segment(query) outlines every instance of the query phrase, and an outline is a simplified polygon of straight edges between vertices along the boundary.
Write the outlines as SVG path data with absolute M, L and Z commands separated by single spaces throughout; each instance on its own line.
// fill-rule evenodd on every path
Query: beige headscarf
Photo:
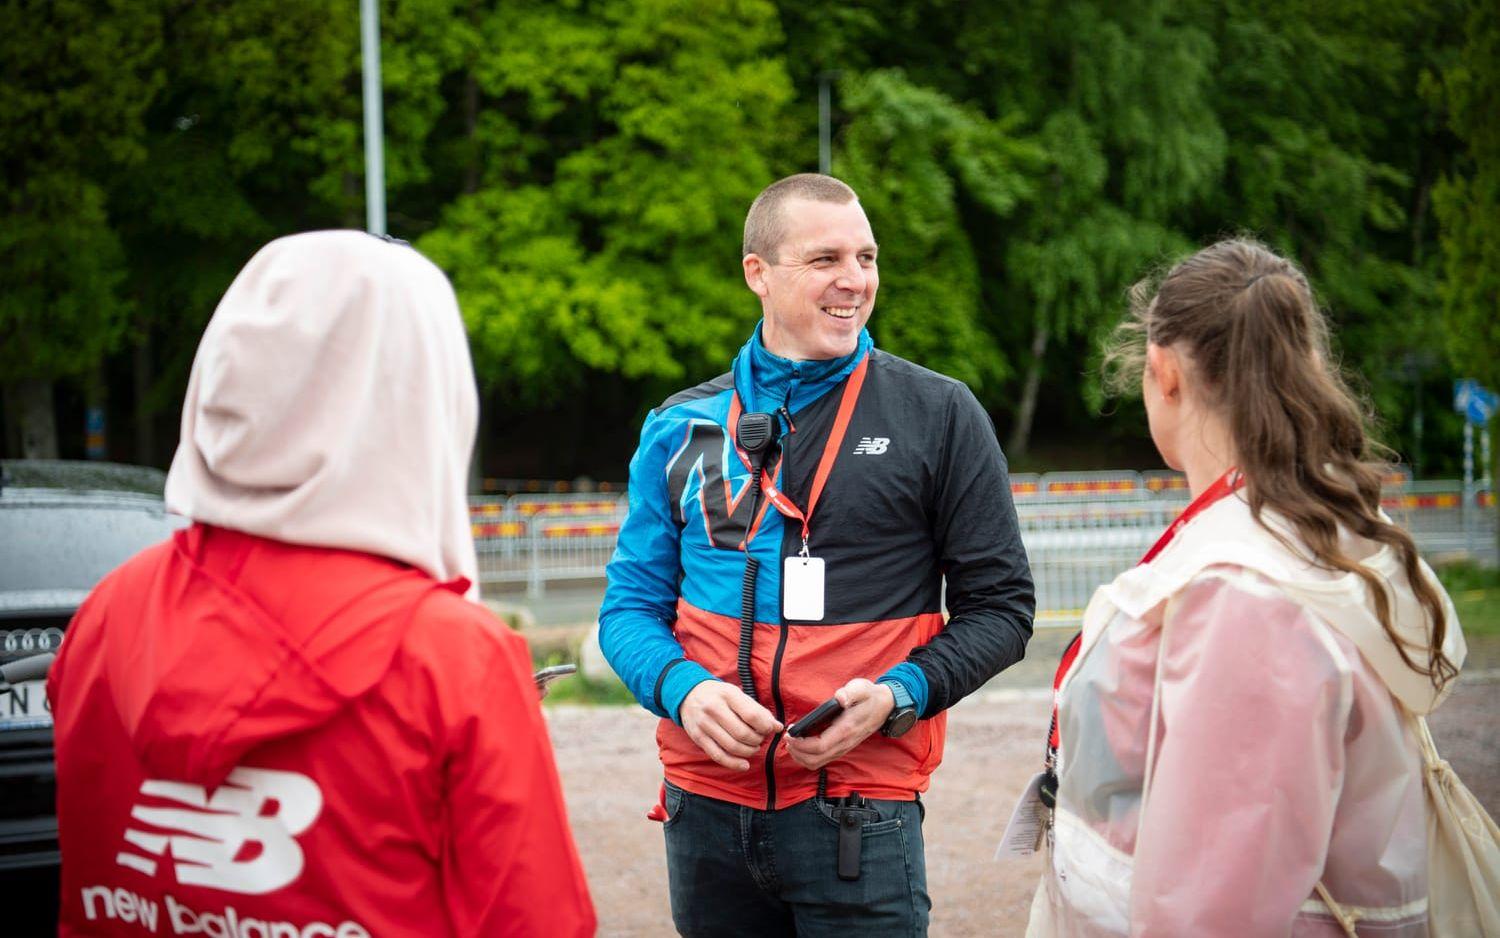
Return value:
M 331 230 L 280 238 L 258 252 L 233 282 L 213 315 L 198 348 L 183 408 L 181 439 L 165 486 L 168 509 L 199 521 L 292 543 L 353 549 L 405 561 L 443 581 L 460 576 L 476 581 L 477 566 L 465 499 L 468 464 L 476 430 L 477 397 L 466 337 L 453 290 L 442 272 L 415 250 L 360 232 Z

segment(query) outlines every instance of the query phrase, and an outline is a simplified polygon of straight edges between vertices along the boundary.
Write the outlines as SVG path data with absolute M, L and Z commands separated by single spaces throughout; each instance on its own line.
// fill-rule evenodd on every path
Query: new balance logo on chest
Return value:
M 880 437 L 868 437 L 862 437 L 851 455 L 880 455 L 886 452 L 890 442 L 890 438 Z

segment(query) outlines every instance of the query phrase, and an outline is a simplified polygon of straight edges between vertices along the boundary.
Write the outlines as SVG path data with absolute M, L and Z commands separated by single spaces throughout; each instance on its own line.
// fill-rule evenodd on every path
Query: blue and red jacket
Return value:
M 924 790 L 942 755 L 946 709 L 1024 655 L 1034 611 L 1033 586 L 1012 503 L 1006 464 L 988 417 L 965 385 L 875 349 L 866 331 L 851 356 L 827 361 L 788 362 L 765 350 L 758 329 L 736 358 L 731 372 L 669 398 L 647 417 L 630 471 L 630 509 L 608 570 L 609 583 L 600 617 L 603 654 L 643 706 L 663 718 L 657 734 L 666 777 L 690 792 L 767 810 L 795 804 L 816 794 L 817 774 L 797 765 L 773 737 L 745 773 L 724 769 L 702 753 L 678 724 L 681 701 L 702 680 L 739 681 L 741 591 L 748 552 L 759 560 L 751 664 L 757 698 L 784 723 L 797 719 L 854 677 L 899 681 L 912 696 L 923 719 L 902 738 L 872 737 L 828 767 L 828 794 L 904 799 Z M 790 621 L 782 613 L 782 561 L 801 550 L 803 527 L 764 498 L 751 518 L 750 465 L 734 439 L 732 418 L 740 412 L 780 412 L 781 438 L 767 464 L 777 489 L 804 511 L 848 381 L 860 369 L 859 395 L 810 523 L 809 551 L 825 561 L 825 615 L 819 622 Z M 949 621 L 942 615 L 944 578 Z

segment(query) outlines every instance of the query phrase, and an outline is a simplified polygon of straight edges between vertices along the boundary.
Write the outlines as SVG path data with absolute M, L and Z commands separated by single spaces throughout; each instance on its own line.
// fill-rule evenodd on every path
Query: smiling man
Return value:
M 745 223 L 743 266 L 746 283 L 761 301 L 763 319 L 728 373 L 670 398 L 648 416 L 631 468 L 630 512 L 620 536 L 600 617 L 602 650 L 641 704 L 663 719 L 657 734 L 666 779 L 655 818 L 664 822 L 673 919 L 682 935 L 821 935 L 855 924 L 882 934 L 925 934 L 929 914 L 919 796 L 942 757 L 946 709 L 1023 656 L 1034 609 L 1031 579 L 1012 504 L 1005 462 L 989 419 L 965 385 L 878 350 L 865 329 L 879 289 L 878 244 L 854 190 L 833 177 L 803 173 L 772 184 L 754 200 Z M 809 733 L 793 724 L 832 697 L 834 717 Z

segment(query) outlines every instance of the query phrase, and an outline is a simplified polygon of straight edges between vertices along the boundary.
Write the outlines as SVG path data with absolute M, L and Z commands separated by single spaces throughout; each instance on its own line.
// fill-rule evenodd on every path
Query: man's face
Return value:
M 781 206 L 786 234 L 777 251 L 775 264 L 754 253 L 743 259 L 746 282 L 762 301 L 765 324 L 762 338 L 769 351 L 793 361 L 837 358 L 854 352 L 860 331 L 871 316 L 878 286 L 877 246 L 869 223 L 857 199 L 841 204 L 792 198 Z

